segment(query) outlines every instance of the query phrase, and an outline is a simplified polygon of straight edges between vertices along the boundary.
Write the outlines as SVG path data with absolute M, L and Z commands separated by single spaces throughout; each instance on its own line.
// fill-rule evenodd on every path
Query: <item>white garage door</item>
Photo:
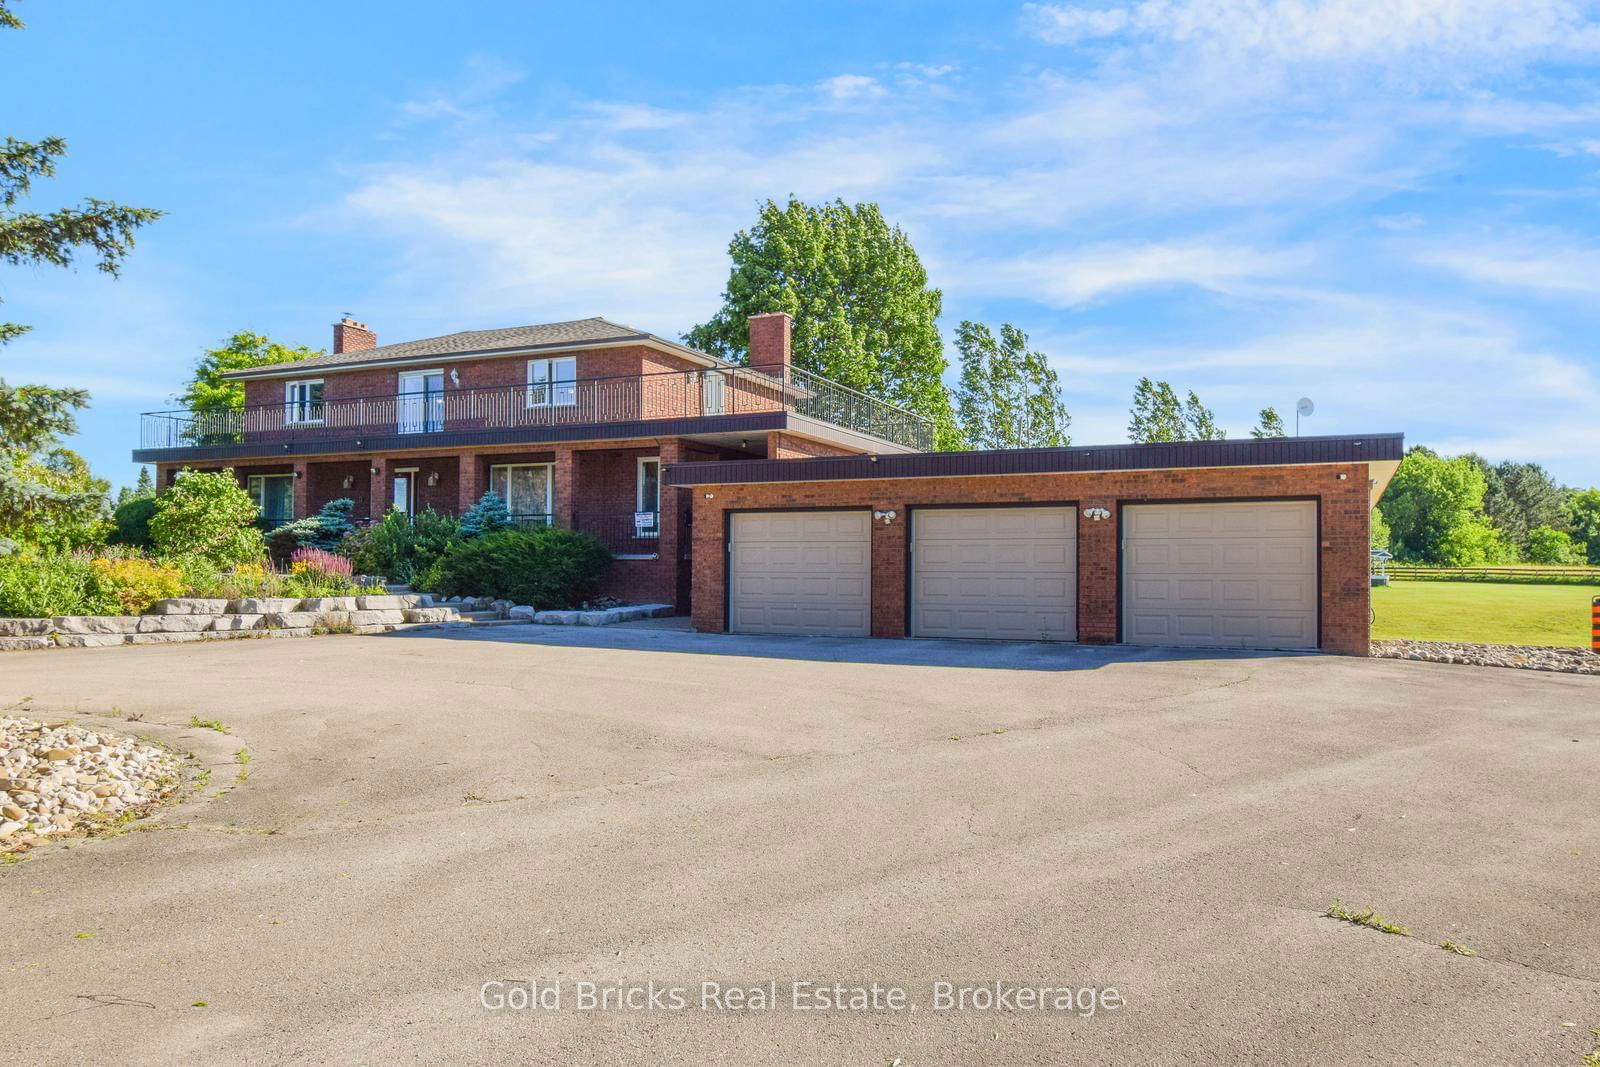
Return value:
M 868 636 L 870 629 L 870 513 L 812 511 L 800 512 L 742 513 L 732 515 L 730 550 L 730 630 L 734 632 L 848 636 Z
M 1074 507 L 1008 507 L 987 509 L 915 509 L 912 522 L 912 635 L 921 637 L 994 638 L 1021 640 L 1076 640 L 1076 519 Z
M 1123 641 L 1136 644 L 1296 649 L 1317 647 L 1317 521 L 1314 501 L 1201 504 L 1133 505 L 1123 508 Z

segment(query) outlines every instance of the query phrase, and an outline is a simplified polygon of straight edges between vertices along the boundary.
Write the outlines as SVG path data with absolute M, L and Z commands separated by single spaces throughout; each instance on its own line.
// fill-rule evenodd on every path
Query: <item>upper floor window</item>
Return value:
M 576 404 L 576 357 L 529 360 L 528 364 L 527 393 L 527 407 L 571 406 Z
M 323 382 L 320 380 L 288 381 L 285 386 L 285 421 L 289 423 L 318 423 L 323 421 Z

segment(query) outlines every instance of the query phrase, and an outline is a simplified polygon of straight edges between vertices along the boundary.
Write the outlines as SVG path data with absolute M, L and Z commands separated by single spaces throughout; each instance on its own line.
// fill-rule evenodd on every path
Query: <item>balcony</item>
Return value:
M 926 451 L 932 448 L 932 424 L 922 417 L 806 371 L 792 370 L 787 380 L 741 367 L 476 389 L 472 388 L 248 406 L 235 410 L 198 414 L 185 410 L 142 414 L 140 448 L 133 458 L 143 462 L 342 452 L 365 452 L 424 447 L 623 436 L 659 436 L 783 429 L 788 415 L 818 421 L 910 450 Z

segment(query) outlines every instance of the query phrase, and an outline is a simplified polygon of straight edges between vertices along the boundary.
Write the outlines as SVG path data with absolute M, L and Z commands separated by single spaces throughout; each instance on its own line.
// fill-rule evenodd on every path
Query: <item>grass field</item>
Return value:
M 1373 639 L 1411 639 L 1476 643 L 1588 647 L 1590 639 L 1590 609 L 1592 598 L 1600 593 L 1595 586 L 1577 586 L 1435 581 L 1398 581 L 1390 586 L 1372 589 L 1372 602 L 1375 614 L 1372 632 Z

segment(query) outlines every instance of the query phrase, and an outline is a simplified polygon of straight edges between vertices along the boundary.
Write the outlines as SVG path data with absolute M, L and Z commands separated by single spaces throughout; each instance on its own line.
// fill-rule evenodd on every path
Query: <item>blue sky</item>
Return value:
M 70 140 L 59 178 L 35 187 L 39 210 L 94 194 L 171 212 L 143 234 L 122 278 L 0 268 L 1 315 L 35 330 L 0 351 L 0 377 L 89 387 L 94 399 L 75 445 L 114 482 L 132 481 L 138 411 L 164 408 L 201 350 L 241 328 L 322 347 L 341 311 L 371 324 L 383 343 L 470 329 L 602 315 L 672 337 L 715 311 L 727 269 L 726 242 L 765 197 L 874 199 L 907 230 L 944 295 L 947 340 L 960 318 L 1016 322 L 1059 367 L 1077 444 L 1123 441 L 1134 379 L 1145 373 L 1197 391 L 1237 437 L 1266 403 L 1288 414 L 1301 394 L 1318 402 L 1305 432 L 1405 431 L 1412 442 L 1543 463 L 1568 484 L 1600 483 L 1600 78 L 1600 4 L 1583 0 L 1094 0 L 1082 3 L 455 4 L 129 4 L 20 0 L 28 30 L 0 35 L 1 134 Z

